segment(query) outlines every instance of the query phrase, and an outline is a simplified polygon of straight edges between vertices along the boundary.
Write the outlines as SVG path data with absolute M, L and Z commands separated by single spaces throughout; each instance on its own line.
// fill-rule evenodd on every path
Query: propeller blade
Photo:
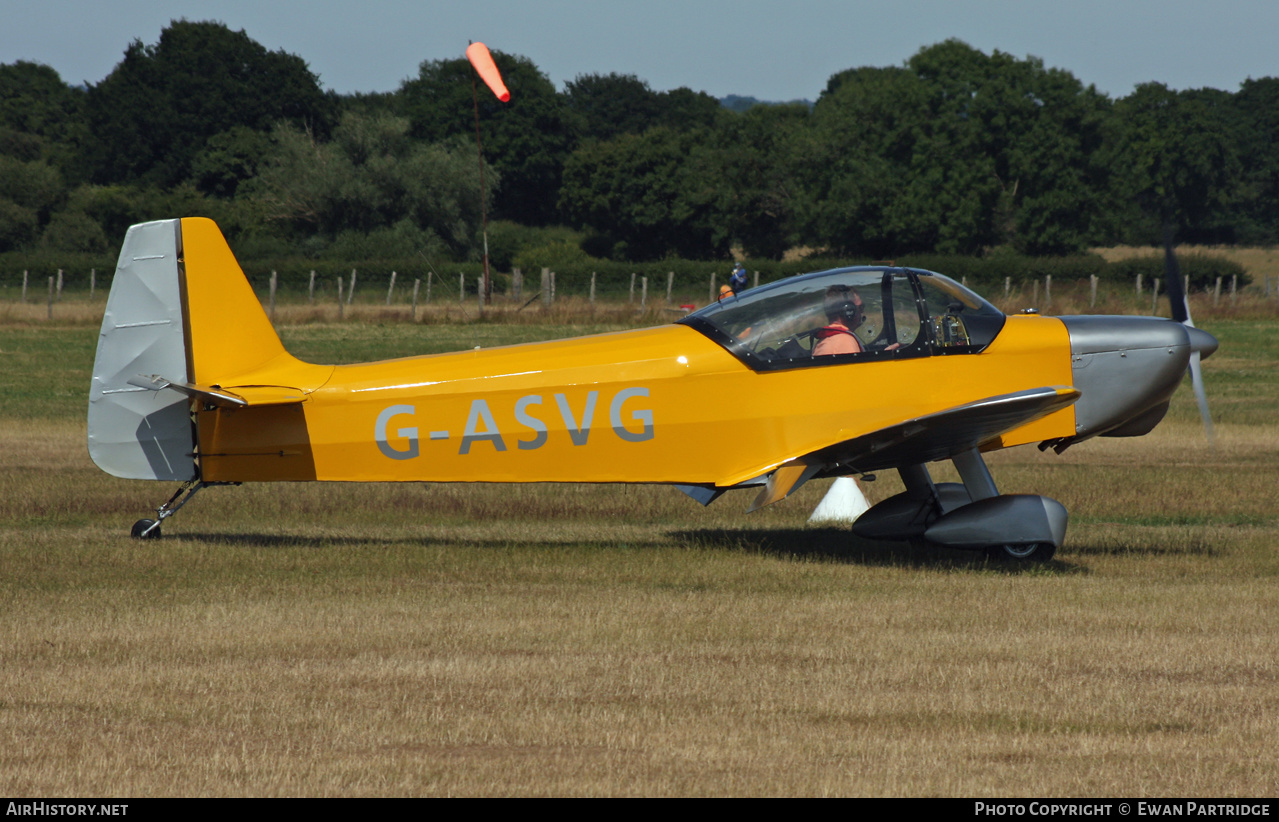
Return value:
M 1214 430 L 1209 411 L 1202 377 L 1201 362 L 1201 356 L 1199 351 L 1195 351 L 1191 354 L 1190 363 L 1190 369 L 1193 388 L 1204 425 L 1206 436 L 1211 446 L 1215 444 Z
M 1216 340 L 1209 335 L 1197 334 L 1191 316 L 1186 292 L 1173 245 L 1174 231 L 1172 224 L 1166 223 L 1164 232 L 1165 268 L 1172 319 L 1186 326 L 1190 334 L 1193 349 L 1189 367 L 1194 391 L 1207 438 L 1210 444 L 1215 444 L 1214 432 L 1206 397 L 1202 376 L 1201 361 L 1201 349 L 1205 350 L 1204 357 L 1216 351 Z M 1209 337 L 1210 345 L 1202 337 Z
M 1184 286 L 1173 244 L 1173 227 L 1169 224 L 1165 227 L 1164 236 L 1166 282 L 1166 290 L 1169 297 L 1172 316 L 1174 321 L 1186 324 L 1190 322 L 1190 313 Z

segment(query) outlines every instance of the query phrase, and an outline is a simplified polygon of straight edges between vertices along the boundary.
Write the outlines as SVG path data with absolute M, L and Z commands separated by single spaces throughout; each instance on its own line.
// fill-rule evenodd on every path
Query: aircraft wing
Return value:
M 1081 396 L 1079 390 L 1064 386 L 1048 386 L 987 398 L 908 420 L 847 440 L 835 443 L 788 461 L 769 474 L 763 488 L 748 510 L 752 511 L 785 498 L 809 479 L 821 475 L 858 473 L 942 460 L 984 445 L 1001 435 L 1070 405 Z M 686 493 L 708 505 L 722 489 L 693 491 L 686 488 Z M 759 485 L 755 479 L 741 485 Z
M 983 445 L 1003 434 L 1071 405 L 1082 395 L 1077 389 L 1063 386 L 1030 389 L 980 400 L 909 420 L 845 441 L 833 444 L 803 457 L 805 462 L 815 461 L 843 466 L 854 472 L 864 472 L 941 460 Z

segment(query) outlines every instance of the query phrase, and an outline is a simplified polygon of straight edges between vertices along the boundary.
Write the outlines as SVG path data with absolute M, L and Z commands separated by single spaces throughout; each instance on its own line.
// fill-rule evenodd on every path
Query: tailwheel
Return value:
M 152 519 L 142 519 L 134 523 L 131 530 L 131 536 L 136 539 L 157 539 L 161 537 L 161 533 L 159 521 Z
M 1056 545 L 1050 542 L 1027 544 L 1005 544 L 987 547 L 987 553 L 991 559 L 1021 563 L 1041 563 L 1050 561 L 1055 553 Z
M 216 485 L 235 485 L 239 483 L 221 482 L 205 482 L 197 478 L 183 483 L 167 502 L 157 509 L 157 519 L 141 519 L 134 524 L 131 530 L 131 536 L 138 539 L 157 539 L 161 536 L 160 523 L 177 512 L 181 508 L 199 491 L 204 488 Z

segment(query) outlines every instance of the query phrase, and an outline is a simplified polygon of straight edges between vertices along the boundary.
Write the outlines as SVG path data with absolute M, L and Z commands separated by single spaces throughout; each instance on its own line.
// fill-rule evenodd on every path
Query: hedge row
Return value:
M 425 283 L 430 272 L 435 296 L 457 295 L 459 273 L 465 277 L 467 291 L 472 294 L 483 267 L 478 262 L 430 264 L 421 257 L 353 262 L 317 261 L 299 257 L 245 261 L 242 266 L 257 289 L 265 289 L 274 270 L 281 292 L 297 294 L 308 290 L 312 270 L 320 293 L 335 292 L 338 276 L 348 285 L 354 268 L 361 295 L 374 288 L 385 290 L 390 272 L 397 271 L 397 290 L 411 287 L 415 278 Z M 983 258 L 943 255 L 914 255 L 896 259 L 895 264 L 934 270 L 983 290 L 1001 288 L 1007 277 L 1014 286 L 1051 275 L 1058 283 L 1085 280 L 1094 275 L 1103 281 L 1132 282 L 1140 274 L 1146 282 L 1165 277 L 1161 254 L 1107 263 L 1101 256 L 1032 257 L 1010 254 L 998 254 Z M 599 297 L 615 297 L 629 293 L 633 273 L 638 297 L 640 277 L 648 277 L 651 296 L 664 295 L 669 272 L 674 272 L 676 291 L 685 294 L 709 293 L 711 275 L 724 284 L 731 267 L 730 262 L 671 259 L 653 263 L 626 263 L 591 259 L 556 269 L 556 293 L 586 295 L 594 273 Z M 95 255 L 10 252 L 0 256 L 0 286 L 21 286 L 23 271 L 29 271 L 29 288 L 37 289 L 62 268 L 65 288 L 88 288 L 91 269 L 96 269 L 98 288 L 107 286 L 116 260 Z M 1226 283 L 1237 276 L 1240 288 L 1251 281 L 1243 266 L 1218 255 L 1191 254 L 1178 256 L 1182 273 L 1190 277 L 1193 290 L 1210 290 L 1218 276 Z M 843 258 L 811 258 L 799 261 L 745 260 L 746 268 L 763 283 L 806 272 L 878 261 Z M 523 296 L 533 297 L 540 289 L 540 270 L 524 272 Z M 495 288 L 503 293 L 510 288 L 510 272 L 493 272 Z

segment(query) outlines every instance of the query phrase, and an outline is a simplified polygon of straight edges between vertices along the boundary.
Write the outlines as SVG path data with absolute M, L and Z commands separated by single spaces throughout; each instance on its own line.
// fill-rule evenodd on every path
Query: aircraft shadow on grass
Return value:
M 509 549 L 515 547 L 529 550 L 556 549 L 583 544 L 581 540 L 555 541 L 551 540 L 521 541 L 506 539 L 443 538 L 430 536 L 398 538 L 384 538 L 361 536 L 310 536 L 294 534 L 185 532 L 171 536 L 174 542 L 203 543 L 221 546 L 270 549 L 301 548 L 318 549 L 330 547 L 344 548 L 443 545 L 479 550 Z M 630 539 L 623 541 L 601 543 L 600 550 L 623 548 L 657 548 L 669 546 L 669 542 L 661 540 L 639 540 Z
M 817 561 L 872 567 L 941 568 L 959 570 L 1069 574 L 1087 572 L 1079 565 L 1058 559 L 1036 565 L 1003 561 L 981 552 L 968 552 L 930 546 L 857 539 L 841 528 L 795 528 L 791 529 L 692 529 L 667 532 L 668 539 L 630 540 L 600 544 L 600 550 L 661 549 L 673 545 L 678 548 L 761 555 L 783 560 Z M 486 550 L 509 549 L 515 546 L 529 551 L 561 548 L 570 543 L 544 540 L 514 543 L 504 539 L 381 538 L 361 536 L 320 537 L 290 534 L 188 532 L 172 536 L 175 542 L 268 550 L 379 547 L 402 545 L 450 544 L 465 549 Z M 1157 553 L 1159 549 L 1153 547 L 1120 549 L 1084 548 L 1085 552 L 1095 555 L 1121 553 Z
M 1011 572 L 1074 573 L 1082 570 L 1072 563 L 1056 559 L 1035 565 L 1007 561 L 980 551 L 963 551 L 924 544 L 860 539 L 841 528 L 795 528 L 791 529 L 700 529 L 671 532 L 676 543 L 691 548 L 744 552 L 782 558 L 825 561 L 842 564 L 883 567 L 940 568 L 983 570 L 994 569 Z
M 842 528 L 742 529 L 704 529 L 668 531 L 668 540 L 629 540 L 601 545 L 600 549 L 659 549 L 673 545 L 684 548 L 763 555 L 781 559 L 813 560 L 871 567 L 937 568 L 1012 573 L 1088 574 L 1087 566 L 1059 558 L 1037 565 L 1007 562 L 978 551 L 969 552 L 931 546 L 858 539 Z M 373 538 L 365 536 L 319 537 L 291 534 L 189 532 L 172 536 L 176 542 L 265 549 L 386 547 L 399 544 L 449 544 L 476 550 L 510 549 L 514 542 L 500 539 Z M 1070 553 L 1083 559 L 1106 556 L 1217 556 L 1222 550 L 1205 540 L 1196 540 L 1185 546 L 1171 546 L 1154 542 L 1132 541 L 1118 545 L 1086 543 L 1071 545 Z M 567 543 L 543 540 L 517 543 L 522 548 L 533 550 L 561 548 Z
M 1071 544 L 1070 553 L 1084 557 L 1113 556 L 1220 556 L 1225 553 L 1220 546 L 1207 539 L 1195 538 L 1187 545 L 1169 545 L 1163 542 L 1153 541 L 1130 541 L 1116 545 L 1092 544 Z

